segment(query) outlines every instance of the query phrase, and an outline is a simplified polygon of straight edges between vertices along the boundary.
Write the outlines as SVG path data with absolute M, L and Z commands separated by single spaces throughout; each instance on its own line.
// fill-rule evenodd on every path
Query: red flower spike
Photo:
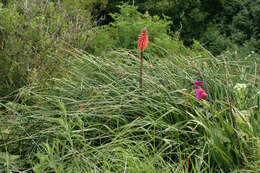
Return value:
M 139 35 L 138 40 L 138 46 L 141 51 L 144 51 L 148 44 L 148 32 L 146 28 L 142 29 Z

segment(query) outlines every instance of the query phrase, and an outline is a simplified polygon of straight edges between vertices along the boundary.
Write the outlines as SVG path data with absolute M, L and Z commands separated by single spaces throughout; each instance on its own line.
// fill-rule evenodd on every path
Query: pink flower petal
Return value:
M 198 88 L 199 86 L 203 87 L 204 85 L 205 84 L 201 81 L 197 81 L 197 80 L 193 83 L 195 84 L 195 88 Z
M 207 95 L 205 90 L 201 89 L 195 89 L 195 95 L 196 99 L 201 100 L 202 100 L 207 97 L 209 96 Z

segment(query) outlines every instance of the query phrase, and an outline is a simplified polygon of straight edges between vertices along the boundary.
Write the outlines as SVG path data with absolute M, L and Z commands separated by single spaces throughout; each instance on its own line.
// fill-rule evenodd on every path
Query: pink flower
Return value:
M 195 89 L 195 91 L 196 99 L 201 100 L 207 97 L 209 96 L 207 95 L 205 90 L 201 89 Z
M 201 81 L 197 81 L 197 80 L 193 83 L 195 84 L 195 88 L 198 88 L 199 86 L 203 87 L 204 85 L 205 84 Z

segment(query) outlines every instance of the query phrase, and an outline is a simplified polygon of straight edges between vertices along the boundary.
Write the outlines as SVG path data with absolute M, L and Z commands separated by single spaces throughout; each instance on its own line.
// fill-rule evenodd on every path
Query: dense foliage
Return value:
M 180 38 L 184 41 L 185 45 L 191 45 L 194 39 L 198 40 L 213 53 L 217 55 L 230 48 L 234 49 L 238 46 L 246 46 L 251 51 L 256 51 L 260 50 L 259 43 L 260 37 L 259 24 L 260 0 L 253 1 L 251 0 L 195 0 L 197 1 L 189 0 L 160 0 L 162 1 L 154 0 L 136 0 L 134 1 L 123 1 L 138 6 L 139 11 L 143 12 L 148 11 L 153 15 L 157 15 L 161 16 L 165 15 L 170 17 L 172 22 L 171 27 L 171 31 L 180 33 Z M 121 0 L 106 0 L 109 2 L 106 8 L 102 11 L 104 14 L 108 14 L 112 12 L 115 12 L 119 9 L 114 7 L 122 2 Z M 107 17 L 107 22 L 113 21 L 111 18 Z
M 111 14 L 112 19 L 113 17 L 114 22 L 109 25 L 103 26 L 97 30 L 95 40 L 93 41 L 94 49 L 93 53 L 97 54 L 101 54 L 102 52 L 106 52 L 106 50 L 117 49 L 133 49 L 137 48 L 137 42 L 138 32 L 145 27 L 148 29 L 150 46 L 147 51 L 149 52 L 153 51 L 155 53 L 159 53 L 163 51 L 157 50 L 163 48 L 169 51 L 179 51 L 183 46 L 182 42 L 177 39 L 173 39 L 171 35 L 167 34 L 170 30 L 170 26 L 171 22 L 170 22 L 168 17 L 165 17 L 161 20 L 159 16 L 152 16 L 148 13 L 143 14 L 137 11 L 137 7 L 132 6 L 125 4 L 119 7 L 120 11 L 117 13 Z
M 143 90 L 139 90 L 138 83 L 139 64 L 134 51 L 111 51 L 106 53 L 103 58 L 98 57 L 76 50 L 71 50 L 71 56 L 65 53 L 63 71 L 67 73 L 63 78 L 51 78 L 52 84 L 46 86 L 38 85 L 23 88 L 18 91 L 18 100 L 6 103 L 0 103 L 2 108 L 0 126 L 1 133 L 0 146 L 2 152 L 0 156 L 0 172 L 21 171 L 33 171 L 38 173 L 59 172 L 147 172 L 195 172 L 241 172 L 246 171 L 257 172 L 260 168 L 260 145 L 259 136 L 260 132 L 259 89 L 259 74 L 256 70 L 256 61 L 252 59 L 248 60 L 242 59 L 234 63 L 232 56 L 226 55 L 224 59 L 219 60 L 211 56 L 206 52 L 200 51 L 202 56 L 197 56 L 188 50 L 182 50 L 188 56 L 169 54 L 164 57 L 146 54 L 149 59 L 144 62 L 144 83 Z M 199 79 L 197 68 L 202 73 L 208 84 L 208 92 L 211 96 L 210 100 L 195 100 L 192 82 Z M 227 91 L 231 96 L 231 101 L 233 109 L 234 122 L 232 119 L 226 95 Z
M 85 4 L 77 3 L 73 1 L 64 1 L 63 3 L 43 1 L 31 1 L 24 0 L 20 1 L 7 1 L 3 4 L 0 3 L 0 55 L 1 59 L 0 68 L 0 96 L 5 96 L 14 90 L 27 84 L 31 79 L 45 80 L 52 76 L 54 71 L 58 71 L 60 58 L 51 58 L 51 54 L 59 52 L 60 49 L 66 49 L 68 44 L 83 49 L 88 49 L 88 40 L 91 40 L 92 36 L 91 29 L 94 24 L 91 20 L 91 10 L 94 6 L 88 0 Z M 89 8 L 84 8 L 84 5 Z
M 170 39 L 174 37 L 175 41 L 181 40 L 186 45 L 191 45 L 194 39 L 200 41 L 202 45 L 209 49 L 213 55 L 217 55 L 228 49 L 233 51 L 237 51 L 244 56 L 251 54 L 257 53 L 260 48 L 259 17 L 260 1 L 240 0 L 227 1 L 223 0 L 173 1 L 166 0 L 160 1 L 151 0 L 145 1 L 138 0 L 129 2 L 129 5 L 125 5 L 117 6 L 123 2 L 118 0 L 113 1 L 107 0 L 98 1 L 94 0 L 82 1 L 67 0 L 63 1 L 53 0 L 55 1 L 12 1 L 2 1 L 0 15 L 0 54 L 2 63 L 0 65 L 0 82 L 4 84 L 0 86 L 1 96 L 7 95 L 16 89 L 27 84 L 28 81 L 32 79 L 32 75 L 38 76 L 38 79 L 47 80 L 58 68 L 60 59 L 50 57 L 53 53 L 63 49 L 67 49 L 68 45 L 82 49 L 100 56 L 104 50 L 118 48 L 135 48 L 135 43 L 136 33 L 145 26 L 148 28 L 151 40 L 157 46 L 176 51 L 180 50 L 181 41 L 177 44 Z M 150 51 L 156 51 L 159 49 L 154 47 Z M 93 26 L 100 26 L 94 29 Z M 103 25 L 106 23 L 111 23 L 108 25 Z
M 0 6 L 0 172 L 34 172 L 38 173 L 89 172 L 198 172 L 258 172 L 260 168 L 260 89 L 259 22 L 259 1 L 225 0 L 174 0 L 133 0 L 124 5 L 118 0 L 2 0 Z M 139 90 L 139 59 L 140 51 L 137 47 L 138 34 L 145 26 L 148 30 L 149 42 L 143 54 L 143 87 Z M 199 88 L 194 91 L 194 81 Z

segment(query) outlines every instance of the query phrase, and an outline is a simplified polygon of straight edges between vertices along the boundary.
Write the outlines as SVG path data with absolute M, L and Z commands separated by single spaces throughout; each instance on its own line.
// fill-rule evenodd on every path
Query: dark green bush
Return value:
M 260 38 L 259 31 L 259 26 L 260 0 L 251 1 L 253 0 L 198 0 L 194 1 L 190 0 L 182 1 L 184 0 L 177 0 L 173 1 L 169 0 L 160 1 L 156 0 L 145 0 L 147 1 L 136 0 L 128 2 L 138 7 L 138 11 L 143 13 L 148 10 L 151 16 L 158 15 L 162 17 L 164 15 L 169 16 L 171 22 L 170 27 L 171 31 L 180 33 L 180 39 L 187 45 L 192 45 L 194 39 L 199 41 L 209 49 L 214 55 L 218 55 L 224 51 L 230 48 L 231 44 L 235 47 L 238 46 L 244 46 L 244 44 L 249 44 L 252 49 L 257 51 L 260 50 L 259 42 Z M 107 16 L 110 12 L 114 13 L 120 9 L 114 7 L 122 2 L 121 0 L 106 0 L 109 2 L 103 13 Z M 115 18 L 107 17 L 105 22 L 113 22 Z
M 204 34 L 202 38 L 201 36 L 200 42 L 203 43 L 203 47 L 204 46 L 211 51 L 211 53 L 215 55 L 219 55 L 222 52 L 228 49 L 232 48 L 233 44 L 231 40 L 223 35 L 221 34 L 216 25 L 212 25 L 212 26 L 207 28 L 206 32 Z
M 120 6 L 120 13 L 111 14 L 114 21 L 108 25 L 100 27 L 96 33 L 95 41 L 93 41 L 94 47 L 94 52 L 99 55 L 103 52 L 110 49 L 117 48 L 122 48 L 133 49 L 137 48 L 137 42 L 138 36 L 141 30 L 145 27 L 148 29 L 149 37 L 149 43 L 147 51 L 154 51 L 155 53 L 159 53 L 159 50 L 162 48 L 168 51 L 177 51 L 183 46 L 182 42 L 175 39 L 170 35 L 170 26 L 171 22 L 168 17 L 164 16 L 163 20 L 158 16 L 152 16 L 147 12 L 143 14 L 137 11 L 137 7 L 128 4 L 124 4 Z

